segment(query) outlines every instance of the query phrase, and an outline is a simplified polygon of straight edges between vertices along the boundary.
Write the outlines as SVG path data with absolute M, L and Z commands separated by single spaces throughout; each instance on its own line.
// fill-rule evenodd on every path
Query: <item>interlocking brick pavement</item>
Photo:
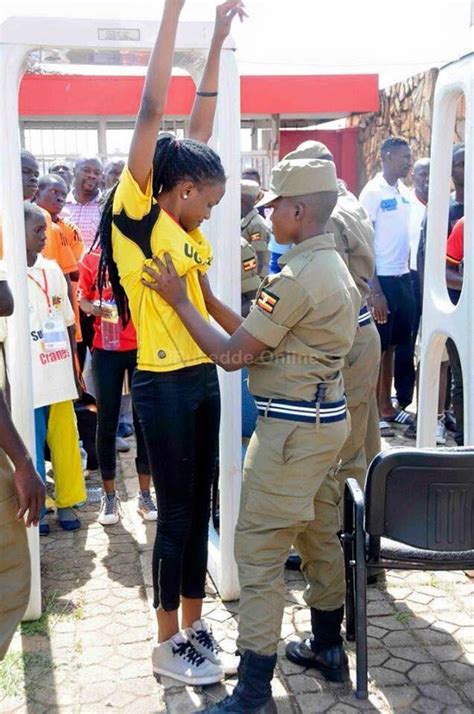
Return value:
M 152 674 L 150 657 L 155 625 L 151 605 L 151 552 L 155 525 L 143 523 L 136 511 L 137 480 L 133 475 L 133 453 L 121 456 L 123 477 L 119 482 L 124 514 L 119 526 L 104 528 L 96 522 L 98 503 L 88 504 L 81 512 L 83 530 L 66 534 L 53 524 L 50 536 L 41 540 L 42 569 L 45 612 L 40 623 L 25 623 L 16 634 L 10 651 L 0 669 L 0 712 L 99 714 L 111 711 L 186 714 L 220 698 L 235 685 L 235 680 L 207 688 L 186 688 L 169 679 L 157 684 Z M 389 572 L 386 585 L 368 589 L 370 694 L 369 701 L 358 701 L 354 694 L 354 646 L 348 645 L 352 683 L 340 686 L 328 683 L 317 673 L 292 664 L 282 656 L 286 641 L 309 634 L 309 615 L 302 598 L 304 584 L 300 573 L 286 572 L 286 603 L 274 690 L 279 714 L 329 712 L 340 714 L 357 711 L 394 712 L 402 711 L 459 714 L 474 713 L 474 581 L 461 572 L 439 573 Z M 232 652 L 237 632 L 237 602 L 222 603 L 210 581 L 204 610 L 224 648 Z M 389 444 L 403 444 L 400 436 Z

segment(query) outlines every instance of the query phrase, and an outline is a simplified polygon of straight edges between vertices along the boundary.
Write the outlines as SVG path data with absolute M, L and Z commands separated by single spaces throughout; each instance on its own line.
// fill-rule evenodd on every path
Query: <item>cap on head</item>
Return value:
M 241 179 L 241 195 L 251 198 L 255 201 L 258 197 L 260 193 L 260 189 L 259 184 L 255 181 L 245 179 Z
M 337 178 L 335 164 L 331 161 L 319 159 L 283 159 L 273 168 L 270 189 L 265 196 L 256 206 L 262 206 L 267 205 L 279 197 L 292 197 L 330 191 L 338 191 Z
M 320 159 L 333 161 L 333 155 L 325 144 L 321 142 L 313 140 L 308 140 L 303 142 L 293 151 L 288 153 L 283 160 L 306 159 Z

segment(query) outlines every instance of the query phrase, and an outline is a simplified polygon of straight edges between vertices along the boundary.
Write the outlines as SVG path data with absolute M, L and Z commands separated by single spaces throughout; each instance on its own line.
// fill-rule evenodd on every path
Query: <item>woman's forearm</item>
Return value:
M 216 93 L 216 96 L 201 96 L 196 93 L 191 115 L 189 129 L 189 137 L 207 144 L 212 135 L 217 103 L 217 96 L 219 80 L 219 74 L 220 58 L 223 40 L 214 36 L 211 44 L 205 70 L 198 91 L 208 93 Z

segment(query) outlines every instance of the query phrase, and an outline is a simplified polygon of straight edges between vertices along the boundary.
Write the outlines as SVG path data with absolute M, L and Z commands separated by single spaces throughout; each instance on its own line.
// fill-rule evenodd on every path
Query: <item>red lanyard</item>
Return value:
M 41 271 L 43 275 L 44 286 L 39 283 L 32 275 L 28 274 L 28 278 L 32 280 L 40 289 L 43 293 L 46 299 L 49 312 L 52 312 L 52 307 L 48 292 L 48 284 L 46 272 L 43 268 Z

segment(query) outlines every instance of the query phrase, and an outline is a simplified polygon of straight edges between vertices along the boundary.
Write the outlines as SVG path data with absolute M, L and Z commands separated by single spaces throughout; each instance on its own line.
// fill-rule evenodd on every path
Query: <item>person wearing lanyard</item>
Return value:
M 158 645 L 153 649 L 153 671 L 192 685 L 215 683 L 237 668 L 237 658 L 221 651 L 201 613 L 205 593 L 211 489 L 217 472 L 220 399 L 216 367 L 191 337 L 174 310 L 158 295 L 142 284 L 143 265 L 150 264 L 154 255 L 172 254 L 180 274 L 185 278 L 191 302 L 206 321 L 208 316 L 198 276 L 208 270 L 212 260 L 211 246 L 199 228 L 225 194 L 225 170 L 217 154 L 206 145 L 211 135 L 216 103 L 220 52 L 235 15 L 245 16 L 240 0 L 230 0 L 217 7 L 215 30 L 207 62 L 190 120 L 190 139 L 179 140 L 169 134 L 158 135 L 171 71 L 178 20 L 185 0 L 166 0 L 159 32 L 150 60 L 126 168 L 104 205 L 100 228 L 101 263 L 98 280 L 100 291 L 109 280 L 119 312 L 125 323 L 130 314 L 137 332 L 138 354 L 131 395 L 145 438 L 157 499 L 158 517 L 153 559 L 154 604 L 158 622 Z M 179 627 L 178 611 L 182 607 L 182 631 Z
M 93 249 L 85 256 L 80 264 L 79 294 L 81 310 L 95 317 L 92 359 L 92 367 L 97 409 L 97 427 L 96 444 L 99 467 L 104 489 L 98 521 L 105 526 L 118 524 L 120 517 L 120 499 L 115 489 L 116 465 L 116 450 L 115 446 L 124 378 L 127 373 L 130 383 L 136 366 L 137 348 L 135 329 L 131 321 L 123 328 L 117 314 L 110 285 L 105 288 L 100 300 L 97 287 L 97 276 L 100 258 L 100 251 Z M 137 502 L 137 510 L 146 521 L 155 521 L 157 517 L 157 509 L 150 492 L 150 473 L 146 448 L 142 431 L 134 409 L 133 414 L 137 446 L 136 468 L 138 473 L 139 487 Z
M 24 205 L 28 275 L 28 292 L 30 321 L 36 449 L 36 469 L 46 483 L 44 451 L 47 443 L 50 449 L 55 485 L 55 498 L 59 523 L 64 530 L 75 530 L 82 525 L 72 507 L 87 498 L 82 470 L 76 419 L 72 402 L 78 397 L 78 389 L 73 362 L 75 348 L 74 331 L 74 313 L 68 297 L 66 282 L 57 263 L 44 258 L 41 254 L 45 242 L 46 221 L 42 209 L 26 201 Z M 40 523 L 40 535 L 49 534 L 49 527 L 43 511 Z

